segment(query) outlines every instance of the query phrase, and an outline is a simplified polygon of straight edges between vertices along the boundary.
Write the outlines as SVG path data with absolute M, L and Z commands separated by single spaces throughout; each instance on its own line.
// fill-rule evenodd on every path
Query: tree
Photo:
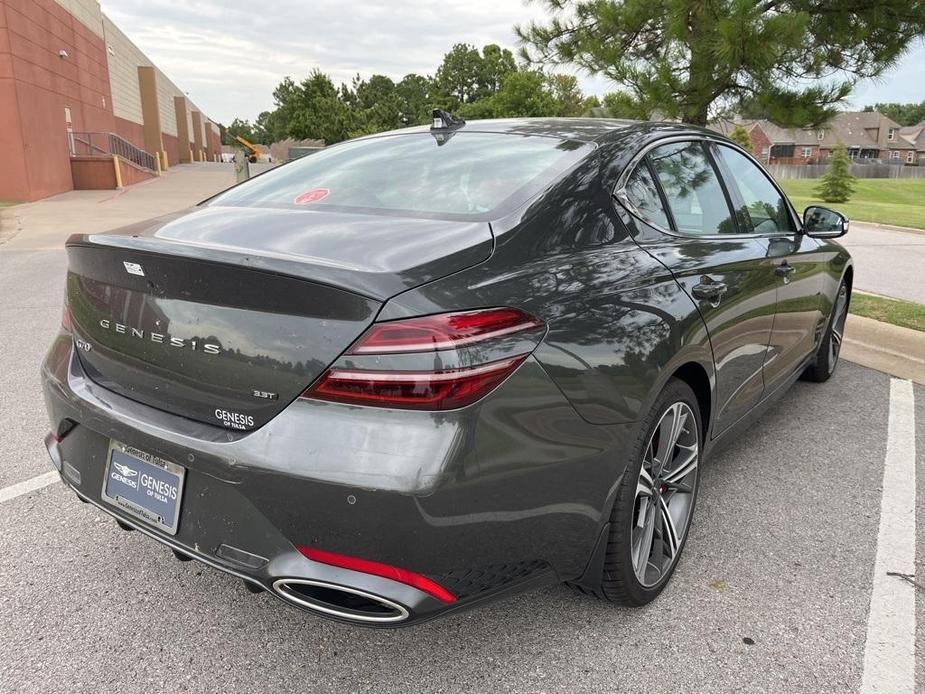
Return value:
M 645 105 L 641 103 L 629 93 L 622 91 L 618 91 L 605 94 L 603 98 L 603 104 L 611 118 L 616 118 L 634 120 L 647 120 L 651 117 L 651 113 Z
M 476 47 L 466 44 L 456 44 L 444 57 L 443 62 L 437 70 L 435 78 L 439 91 L 449 100 L 444 103 L 452 110 L 458 109 L 461 104 L 474 102 L 479 91 L 479 76 L 481 61 L 481 57 Z
M 872 106 L 867 106 L 862 110 L 867 111 L 878 111 L 903 126 L 907 126 L 916 125 L 921 122 L 925 121 L 925 100 L 919 103 L 877 103 Z
M 556 110 L 554 115 L 564 117 L 580 116 L 589 108 L 575 76 L 563 74 L 553 74 L 548 77 L 548 85 L 556 101 Z
M 258 143 L 269 144 L 263 142 L 264 136 L 259 127 L 252 124 L 248 121 L 236 117 L 227 127 L 224 134 L 223 139 L 224 144 L 232 145 L 237 144 L 234 136 L 239 136 L 253 143 Z
M 583 100 L 582 116 L 591 116 L 594 109 L 600 109 L 602 105 L 600 99 L 595 95 L 590 95 Z
M 493 94 L 500 90 L 505 77 L 518 69 L 512 52 L 508 49 L 503 49 L 495 44 L 489 44 L 483 47 L 481 63 L 479 74 L 479 90 L 477 96 L 480 97 Z
M 919 0 L 879 0 L 875 2 L 835 2 L 828 0 L 559 0 L 540 0 L 553 16 L 547 21 L 515 27 L 525 60 L 545 64 L 574 64 L 594 74 L 601 74 L 621 85 L 642 108 L 703 126 L 720 110 L 748 101 L 764 110 L 772 120 L 786 126 L 813 126 L 828 121 L 859 79 L 880 76 L 894 64 L 912 42 L 925 33 L 925 4 Z
M 297 84 L 289 77 L 285 78 L 274 92 L 276 111 L 257 117 L 274 141 L 290 137 L 297 139 L 321 139 L 330 144 L 346 139 L 354 127 L 353 112 L 343 98 L 342 92 L 337 89 L 327 75 L 315 68 L 306 79 Z
M 406 125 L 424 124 L 430 121 L 434 98 L 434 83 L 430 77 L 412 73 L 405 76 L 396 86 L 396 94 L 401 112 L 402 123 Z
M 261 112 L 256 119 L 255 126 L 263 133 L 266 140 L 263 144 L 270 144 L 286 138 L 288 136 L 286 126 L 277 110 Z
M 847 202 L 853 192 L 855 179 L 850 173 L 850 161 L 845 146 L 839 143 L 834 149 L 829 159 L 829 167 L 814 192 L 825 202 L 838 203 Z
M 468 44 L 456 44 L 445 56 L 435 75 L 436 86 L 442 97 L 442 105 L 454 111 L 464 104 L 470 104 L 493 95 L 499 90 L 504 79 L 507 75 L 518 70 L 512 52 L 493 44 L 485 45 L 480 53 L 476 47 Z
M 542 72 L 530 70 L 521 70 L 510 73 L 506 76 L 500 88 L 496 93 L 460 107 L 459 114 L 468 119 L 485 118 L 536 117 L 555 115 L 560 105 L 550 87 L 546 77 Z
M 467 44 L 457 44 L 445 56 L 434 77 L 411 73 L 396 83 L 391 77 L 375 74 L 365 79 L 358 75 L 348 84 L 335 85 L 329 76 L 316 69 L 298 83 L 291 77 L 284 78 L 273 92 L 275 108 L 260 114 L 254 124 L 237 118 L 228 129 L 229 133 L 240 134 L 250 140 L 267 144 L 291 137 L 298 139 L 322 139 L 329 145 L 347 138 L 430 122 L 432 110 L 437 107 L 449 109 L 468 118 L 551 116 L 581 115 L 599 103 L 584 97 L 574 76 L 547 74 L 530 68 L 518 67 L 510 50 L 491 44 L 484 46 L 481 51 Z
M 754 147 L 749 132 L 740 124 L 736 124 L 729 134 L 729 138 L 734 142 L 740 145 L 744 149 L 749 152 L 753 152 Z
M 363 80 L 358 76 L 353 79 L 353 90 L 341 87 L 341 99 L 352 112 L 352 120 L 349 134 L 351 137 L 394 129 L 403 125 L 400 105 L 395 83 L 387 76 L 373 75 L 367 80 Z
M 555 96 L 549 88 L 546 77 L 542 72 L 527 70 L 523 70 L 510 73 L 506 76 L 500 89 L 491 99 L 495 105 L 495 117 L 537 117 L 553 115 L 559 106 Z

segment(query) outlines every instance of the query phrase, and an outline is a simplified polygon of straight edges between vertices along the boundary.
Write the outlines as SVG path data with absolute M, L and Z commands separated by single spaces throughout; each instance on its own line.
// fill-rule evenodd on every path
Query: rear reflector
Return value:
M 446 603 L 456 602 L 456 597 L 441 585 L 423 575 L 386 564 L 331 552 L 297 544 L 296 549 L 304 556 L 310 560 L 346 569 L 390 579 L 411 586 L 428 594 L 440 601 Z
M 69 333 L 73 332 L 73 322 L 70 308 L 65 297 L 65 302 L 63 305 L 62 312 L 61 325 L 64 330 Z
M 472 404 L 490 393 L 519 367 L 539 342 L 545 328 L 544 322 L 518 309 L 510 308 L 493 308 L 482 310 L 450 313 L 373 324 L 346 352 L 347 357 L 328 369 L 301 397 L 361 405 L 436 411 L 457 409 Z M 443 364 L 431 370 L 402 370 L 395 365 L 416 355 L 430 355 L 441 352 L 440 359 L 428 357 L 422 364 Z M 385 355 L 393 355 L 390 368 L 381 368 Z M 520 339 L 529 333 L 533 339 Z M 451 350 L 458 350 L 454 359 Z
M 64 439 L 76 425 L 76 423 L 69 419 L 64 419 L 59 424 L 56 430 L 51 431 L 49 435 L 53 438 L 56 443 L 61 443 Z

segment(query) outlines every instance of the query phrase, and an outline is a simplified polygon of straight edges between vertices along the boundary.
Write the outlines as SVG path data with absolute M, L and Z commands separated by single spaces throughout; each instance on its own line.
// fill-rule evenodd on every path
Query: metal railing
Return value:
M 69 134 L 69 145 L 71 157 L 78 157 L 116 155 L 142 168 L 155 172 L 158 169 L 155 156 L 135 146 L 123 138 L 113 133 L 91 132 L 74 132 Z

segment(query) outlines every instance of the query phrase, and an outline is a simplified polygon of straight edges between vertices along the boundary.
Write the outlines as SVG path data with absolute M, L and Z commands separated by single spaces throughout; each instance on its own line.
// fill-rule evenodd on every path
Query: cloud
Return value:
M 212 118 L 228 124 L 234 117 L 255 118 L 259 112 L 272 108 L 272 91 L 285 75 L 302 78 L 317 66 L 336 82 L 349 82 L 357 73 L 364 77 L 377 73 L 398 79 L 409 73 L 432 74 L 452 45 L 461 41 L 481 46 L 490 42 L 516 49 L 513 26 L 545 15 L 536 3 L 525 4 L 522 0 L 471 0 L 461 3 L 408 0 L 394 3 L 335 0 L 271 0 L 262 4 L 248 0 L 102 0 L 103 10 L 151 59 Z M 582 85 L 588 93 L 602 93 L 611 88 L 602 80 L 581 75 Z
M 922 101 L 925 96 L 922 85 L 925 80 L 925 41 L 918 41 L 903 57 L 895 68 L 879 79 L 864 80 L 856 88 L 850 98 L 849 103 L 853 108 L 860 108 L 866 105 L 894 102 L 905 103 Z
M 317 67 L 339 82 L 349 82 L 357 73 L 364 77 L 377 73 L 398 79 L 409 73 L 432 74 L 453 44 L 463 42 L 481 46 L 489 42 L 516 49 L 513 26 L 546 16 L 541 3 L 518 0 L 467 0 L 463 2 L 439 2 L 435 0 L 403 0 L 396 2 L 361 0 L 101 0 L 105 12 L 212 119 L 227 123 L 237 116 L 250 119 L 273 107 L 272 92 L 285 75 L 300 79 Z M 925 49 L 920 47 L 904 59 L 897 70 L 875 84 L 869 81 L 860 84 L 852 103 L 858 106 L 876 101 L 914 100 L 913 90 L 922 83 Z M 616 88 L 608 80 L 575 72 L 585 93 L 601 95 Z

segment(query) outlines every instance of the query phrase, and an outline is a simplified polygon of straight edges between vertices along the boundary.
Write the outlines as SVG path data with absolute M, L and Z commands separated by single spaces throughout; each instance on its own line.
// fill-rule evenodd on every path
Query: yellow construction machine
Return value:
M 249 162 L 254 163 L 258 161 L 261 155 L 261 151 L 253 144 L 246 139 L 240 136 L 235 136 L 235 139 L 242 145 L 243 145 L 248 155 Z

